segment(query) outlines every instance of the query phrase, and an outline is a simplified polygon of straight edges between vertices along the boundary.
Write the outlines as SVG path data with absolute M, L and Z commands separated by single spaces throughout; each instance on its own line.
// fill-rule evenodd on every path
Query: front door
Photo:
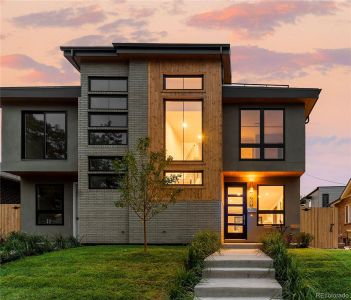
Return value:
M 246 197 L 246 184 L 226 183 L 225 186 L 225 194 L 224 217 L 224 239 L 247 239 L 247 225 L 246 214 L 247 210 Z

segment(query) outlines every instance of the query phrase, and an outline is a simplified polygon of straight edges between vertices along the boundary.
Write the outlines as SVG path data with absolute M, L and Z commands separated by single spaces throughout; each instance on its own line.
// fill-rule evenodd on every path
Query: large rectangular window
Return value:
M 203 76 L 195 76 L 189 75 L 185 76 L 179 75 L 165 75 L 164 78 L 164 89 L 167 90 L 185 90 L 183 89 L 202 90 L 203 88 Z
M 121 159 L 121 157 L 117 156 L 113 157 L 109 157 L 103 156 L 105 157 L 89 157 L 89 171 L 104 171 L 111 172 L 115 171 L 114 165 L 114 161 L 117 160 Z
M 127 127 L 128 125 L 128 117 L 127 113 L 89 113 L 89 126 L 94 127 Z
M 120 175 L 104 174 L 89 174 L 89 189 L 117 189 L 119 188 L 119 184 L 121 177 Z
M 203 173 L 201 172 L 179 172 L 173 171 L 175 172 L 168 171 L 166 173 L 165 171 L 165 176 L 169 176 L 174 175 L 178 177 L 178 181 L 172 184 L 179 185 L 202 185 L 203 183 Z
M 95 95 L 89 97 L 90 102 L 89 103 L 89 108 L 92 109 L 115 109 L 126 110 L 128 107 L 128 103 L 127 96 L 121 95 L 114 96 L 104 95 Z
M 284 160 L 284 109 L 241 109 L 240 114 L 240 159 L 245 160 Z
M 258 225 L 284 225 L 284 204 L 284 186 L 262 185 L 258 185 L 258 214 L 257 212 L 258 220 Z
M 165 102 L 165 120 L 166 150 L 167 155 L 171 155 L 175 161 L 202 161 L 202 101 L 184 100 L 169 100 Z
M 36 225 L 64 225 L 64 184 L 37 184 L 36 187 Z
M 128 89 L 127 78 L 123 77 L 89 77 L 89 91 L 118 92 L 126 92 Z
M 103 131 L 95 130 L 89 130 L 89 145 L 127 145 L 127 135 L 128 137 L 127 131 L 113 130 L 107 130 Z
M 66 112 L 23 112 L 23 134 L 22 157 L 25 159 L 66 159 Z

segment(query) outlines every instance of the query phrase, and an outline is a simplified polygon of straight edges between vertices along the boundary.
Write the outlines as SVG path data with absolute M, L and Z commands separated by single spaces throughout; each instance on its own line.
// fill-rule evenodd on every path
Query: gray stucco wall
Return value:
M 72 235 L 73 227 L 72 204 L 73 206 L 73 181 L 66 177 L 47 178 L 47 176 L 41 176 L 43 177 L 21 178 L 21 231 L 34 234 L 57 235 L 57 234 L 68 235 Z M 36 184 L 64 184 L 64 225 L 36 225 Z
M 39 105 L 31 105 L 29 99 L 27 105 L 12 105 L 8 104 L 2 108 L 2 162 L 1 167 L 2 171 L 7 171 L 24 172 L 28 171 L 33 172 L 39 171 L 44 172 L 68 172 L 77 171 L 77 115 L 77 107 L 72 105 L 64 104 L 48 105 L 44 102 Z M 67 160 L 47 160 L 43 159 L 33 160 L 26 160 L 21 158 L 22 115 L 22 111 L 29 111 L 27 110 L 40 111 L 67 111 Z
M 257 108 L 257 105 L 240 105 L 227 104 L 223 106 L 223 171 L 289 171 L 304 172 L 305 168 L 305 129 L 304 106 L 300 105 L 276 106 L 278 105 L 266 105 L 262 108 L 285 108 L 285 161 L 240 161 L 239 156 L 240 146 L 239 148 L 240 129 L 239 118 L 240 108 Z

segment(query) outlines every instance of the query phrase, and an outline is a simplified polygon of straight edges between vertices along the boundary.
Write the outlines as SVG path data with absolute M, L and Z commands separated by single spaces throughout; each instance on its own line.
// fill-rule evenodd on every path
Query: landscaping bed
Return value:
M 97 299 L 167 299 L 170 285 L 176 278 L 183 266 L 187 251 L 185 246 L 149 246 L 149 254 L 144 254 L 142 246 L 136 245 L 104 245 L 102 246 L 86 246 L 47 253 L 37 256 L 26 257 L 17 261 L 7 263 L 2 266 L 0 272 L 1 281 L 0 286 L 2 300 L 9 299 Z

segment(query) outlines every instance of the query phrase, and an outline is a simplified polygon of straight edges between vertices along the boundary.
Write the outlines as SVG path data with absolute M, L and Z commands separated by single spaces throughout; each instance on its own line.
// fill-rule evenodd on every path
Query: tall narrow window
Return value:
M 186 101 L 178 100 L 176 101 L 166 101 L 165 106 L 165 119 L 166 149 L 167 155 L 172 156 L 174 160 L 183 161 L 202 161 L 202 101 Z
M 284 186 L 270 186 L 258 185 L 258 225 L 284 225 Z
M 240 127 L 240 134 L 241 138 L 240 143 L 240 158 L 243 160 L 280 160 L 284 159 L 284 109 L 242 109 L 240 113 L 241 122 Z
M 329 205 L 329 194 L 322 194 L 322 207 L 328 207 Z
M 23 115 L 23 152 L 22 157 L 26 159 L 66 159 L 66 114 L 63 112 L 24 112 Z
M 64 225 L 64 185 L 58 184 L 41 184 L 36 186 L 36 213 L 37 225 Z
M 351 222 L 351 205 L 346 205 L 345 208 L 345 224 L 350 224 Z

